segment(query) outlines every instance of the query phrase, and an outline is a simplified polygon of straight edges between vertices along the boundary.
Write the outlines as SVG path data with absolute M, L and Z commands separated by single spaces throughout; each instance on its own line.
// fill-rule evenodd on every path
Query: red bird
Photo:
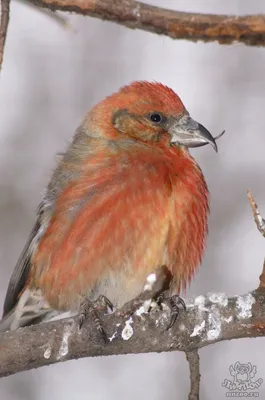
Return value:
M 5 299 L 3 318 L 0 324 L 0 331 L 14 329 L 40 320 L 52 310 L 68 310 L 77 312 L 84 298 L 94 301 L 101 295 L 105 296 L 118 308 L 141 293 L 148 275 L 162 265 L 166 265 L 172 275 L 171 293 L 177 293 L 189 283 L 201 261 L 207 232 L 208 200 L 208 190 L 201 170 L 187 149 L 210 143 L 217 152 L 216 140 L 203 126 L 192 119 L 175 92 L 160 83 L 134 82 L 102 101 L 87 113 L 81 125 L 77 130 L 69 147 L 58 163 L 47 189 L 46 194 L 39 208 L 37 221 L 12 275 Z

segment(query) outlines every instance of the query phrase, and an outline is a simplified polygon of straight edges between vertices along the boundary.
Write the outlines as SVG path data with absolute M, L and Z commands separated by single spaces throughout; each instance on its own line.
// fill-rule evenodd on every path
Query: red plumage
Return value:
M 39 212 L 37 226 L 12 276 L 5 303 L 4 314 L 9 314 L 16 305 L 25 289 L 31 294 L 39 290 L 50 307 L 59 310 L 77 310 L 83 297 L 93 300 L 100 295 L 105 295 L 116 305 L 120 306 L 140 293 L 143 289 L 147 275 L 162 265 L 167 265 L 173 276 L 171 291 L 177 293 L 189 283 L 201 261 L 207 232 L 208 192 L 201 170 L 186 148 L 208 142 L 215 143 L 208 131 L 191 119 L 180 99 L 172 90 L 159 83 L 135 82 L 99 103 L 87 115 L 75 135 L 71 144 L 54 172 Z M 13 327 L 23 324 L 17 321 Z

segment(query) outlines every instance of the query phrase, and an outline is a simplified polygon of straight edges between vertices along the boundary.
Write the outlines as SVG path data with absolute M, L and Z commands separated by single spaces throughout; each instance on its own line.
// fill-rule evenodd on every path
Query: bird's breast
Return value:
M 181 163 L 175 154 L 163 157 L 159 154 L 155 156 L 148 153 L 136 158 L 127 156 L 124 162 L 117 158 L 105 168 L 95 169 L 84 174 L 76 181 L 72 181 L 58 196 L 49 225 L 42 237 L 32 260 L 34 265 L 31 282 L 33 286 L 40 287 L 46 298 L 55 308 L 66 309 L 76 307 L 83 295 L 93 298 L 103 294 L 116 304 L 121 305 L 141 292 L 147 275 L 159 266 L 166 262 L 174 273 L 175 286 L 179 288 L 188 280 L 201 256 L 206 228 L 207 198 L 204 182 L 200 171 L 192 159 Z

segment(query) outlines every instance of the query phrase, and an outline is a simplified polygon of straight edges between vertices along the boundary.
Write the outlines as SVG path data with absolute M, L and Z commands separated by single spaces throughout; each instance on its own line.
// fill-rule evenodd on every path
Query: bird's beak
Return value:
M 176 143 L 188 147 L 197 147 L 202 146 L 206 144 L 211 144 L 216 152 L 218 151 L 217 145 L 215 139 L 205 127 L 192 119 L 190 116 L 186 115 L 177 120 L 172 124 L 168 131 L 171 136 L 171 143 Z

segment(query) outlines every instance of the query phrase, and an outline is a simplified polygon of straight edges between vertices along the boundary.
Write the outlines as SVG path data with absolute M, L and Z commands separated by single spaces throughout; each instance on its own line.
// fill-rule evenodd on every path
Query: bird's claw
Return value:
M 109 307 L 113 310 L 113 306 L 112 304 L 106 297 L 102 295 L 97 300 L 93 302 L 90 300 L 86 298 L 83 300 L 80 306 L 79 314 L 78 319 L 79 321 L 78 326 L 80 331 L 85 321 L 88 317 L 90 315 L 92 319 L 92 321 L 96 328 L 100 333 L 101 336 L 105 343 L 107 343 L 108 339 L 102 324 L 102 322 L 98 312 L 97 306 L 99 303 Z
M 94 303 L 95 307 L 96 308 L 100 310 L 102 309 L 106 310 L 108 307 L 113 313 L 114 307 L 114 306 L 110 300 L 105 296 L 104 295 L 100 295 L 95 301 Z
M 165 297 L 165 293 L 161 293 L 157 299 L 157 303 L 161 308 L 162 303 L 166 303 L 169 306 L 170 310 L 170 321 L 167 327 L 166 326 L 166 331 L 170 329 L 175 323 L 177 319 L 180 312 L 180 306 L 182 307 L 185 312 L 186 310 L 186 305 L 183 299 L 178 295 L 174 295 L 170 297 Z

